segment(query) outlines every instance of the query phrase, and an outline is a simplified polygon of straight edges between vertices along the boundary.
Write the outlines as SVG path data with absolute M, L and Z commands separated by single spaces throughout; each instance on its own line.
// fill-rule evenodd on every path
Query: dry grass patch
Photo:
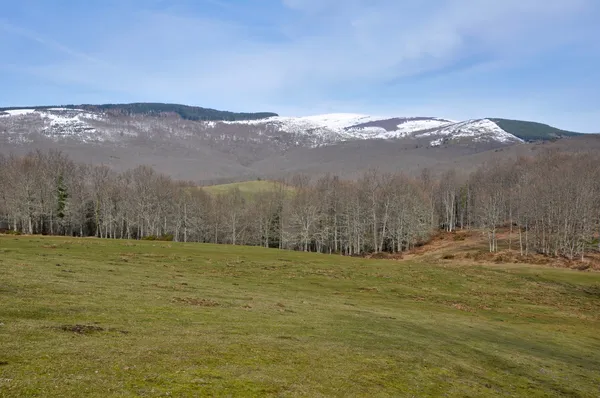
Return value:
M 77 334 L 85 335 L 105 331 L 105 329 L 101 327 L 93 325 L 83 325 L 78 324 L 74 325 L 63 325 L 59 327 L 60 330 Z
M 217 302 L 213 300 L 207 299 L 202 299 L 187 297 L 173 297 L 172 302 L 185 304 L 188 305 L 206 307 L 216 307 L 221 305 Z

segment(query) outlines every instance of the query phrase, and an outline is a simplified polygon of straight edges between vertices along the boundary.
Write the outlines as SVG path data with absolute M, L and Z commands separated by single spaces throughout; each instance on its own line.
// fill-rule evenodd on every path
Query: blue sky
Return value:
M 600 0 L 163 0 L 46 0 L 0 1 L 0 106 L 151 101 L 180 103 L 237 111 L 273 111 L 287 116 L 335 112 L 352 112 L 396 116 L 436 116 L 456 119 L 502 117 L 540 121 L 567 129 L 586 132 L 600 132 Z

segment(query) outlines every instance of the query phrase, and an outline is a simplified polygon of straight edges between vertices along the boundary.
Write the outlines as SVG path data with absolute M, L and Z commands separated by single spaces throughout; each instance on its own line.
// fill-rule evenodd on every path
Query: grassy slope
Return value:
M 499 396 L 598 396 L 600 389 L 600 274 L 529 267 L 471 266 L 433 260 L 381 261 L 244 247 L 106 240 L 0 236 L 0 396 L 209 396 L 279 395 L 286 396 Z M 63 325 L 93 324 L 106 330 L 83 335 L 59 329 Z
M 563 130 L 541 123 L 525 121 L 496 118 L 489 118 L 505 131 L 527 141 L 549 140 L 558 138 L 582 135 L 579 133 Z
M 271 191 L 275 190 L 279 188 L 279 184 L 277 182 L 262 180 L 254 180 L 252 181 L 247 181 L 241 182 L 206 186 L 202 188 L 208 192 L 214 194 L 220 194 L 225 193 L 236 188 L 243 194 L 249 195 L 263 191 Z M 292 188 L 286 186 L 285 190 L 291 191 Z

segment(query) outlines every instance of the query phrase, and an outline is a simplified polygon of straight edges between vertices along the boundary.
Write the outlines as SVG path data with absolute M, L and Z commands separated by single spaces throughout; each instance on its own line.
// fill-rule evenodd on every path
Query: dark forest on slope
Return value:
M 220 121 L 253 120 L 277 116 L 277 113 L 267 112 L 258 112 L 254 113 L 223 111 L 207 108 L 177 104 L 157 103 L 130 103 L 128 104 L 109 104 L 91 105 L 91 104 L 50 106 L 16 107 L 0 108 L 0 112 L 15 109 L 34 109 L 39 110 L 51 108 L 82 109 L 88 111 L 97 112 L 101 111 L 118 115 L 145 115 L 154 116 L 164 114 L 176 114 L 185 120 Z
M 496 118 L 489 118 L 505 131 L 529 142 L 534 141 L 542 141 L 574 136 L 583 135 L 580 133 L 563 130 L 542 123 L 527 121 Z

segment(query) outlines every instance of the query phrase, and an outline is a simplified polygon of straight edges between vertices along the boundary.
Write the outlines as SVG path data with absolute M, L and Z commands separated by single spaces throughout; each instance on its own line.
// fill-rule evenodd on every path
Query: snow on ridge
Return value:
M 351 128 L 345 132 L 348 139 L 377 139 L 394 138 L 390 134 L 394 132 L 389 132 L 384 128 L 376 126 L 369 126 L 365 127 L 361 127 Z
M 440 146 L 446 137 L 453 138 L 470 138 L 477 142 L 482 141 L 495 141 L 503 143 L 518 142 L 523 142 L 523 140 L 503 130 L 494 122 L 488 119 L 473 119 L 448 125 L 437 130 L 415 135 L 418 137 L 440 137 L 430 142 L 431 146 Z
M 317 123 L 329 128 L 340 129 L 351 127 L 360 124 L 386 119 L 388 117 L 379 117 L 361 114 L 343 113 L 334 113 L 332 114 L 328 114 L 308 116 L 297 118 L 304 121 Z
M 347 113 L 332 113 L 326 114 L 299 117 L 277 116 L 264 119 L 237 121 L 228 121 L 222 123 L 231 124 L 242 124 L 260 126 L 272 126 L 283 132 L 294 135 L 301 135 L 306 137 L 311 142 L 310 146 L 318 146 L 356 139 L 360 139 L 379 138 L 380 128 L 375 130 L 371 128 L 358 132 L 352 128 L 353 126 L 374 121 L 389 119 L 389 117 L 377 117 L 363 114 Z M 204 125 L 209 126 L 206 121 Z
M 33 109 L 15 109 L 11 110 L 2 111 L 6 113 L 6 114 L 0 116 L 4 117 L 11 116 L 19 116 L 29 114 L 35 112 L 35 110 Z
M 333 113 L 329 114 L 299 117 L 289 117 L 279 116 L 256 120 L 225 122 L 230 124 L 273 125 L 284 132 L 308 136 L 312 140 L 314 145 L 352 140 L 375 139 L 418 138 L 432 137 L 431 146 L 440 146 L 446 139 L 461 138 L 469 138 L 476 142 L 493 141 L 502 143 L 517 142 L 523 142 L 519 138 L 503 130 L 495 123 L 488 119 L 475 119 L 463 121 L 456 121 L 440 118 L 423 118 L 419 117 L 407 118 L 395 126 L 395 130 L 390 131 L 380 126 L 364 126 L 365 123 L 395 119 L 395 117 L 383 117 L 349 113 Z
M 389 117 L 379 117 L 362 114 L 348 113 L 332 113 L 326 114 L 296 117 L 286 116 L 275 116 L 263 119 L 231 121 L 225 121 L 222 123 L 231 124 L 251 124 L 256 125 L 272 123 L 287 125 L 313 125 L 313 127 L 318 127 L 336 129 L 341 129 L 368 122 L 380 120 L 389 119 Z
M 398 125 L 396 132 L 398 136 L 402 136 L 413 132 L 432 129 L 452 124 L 453 122 L 442 119 L 428 119 L 424 120 L 412 120 L 406 121 Z
M 220 133 L 220 140 L 226 140 L 228 135 L 218 128 L 224 124 L 248 126 L 251 133 L 263 140 L 274 138 L 304 146 L 315 147 L 347 141 L 375 139 L 424 139 L 432 146 L 438 146 L 455 139 L 470 142 L 486 142 L 515 143 L 523 141 L 500 128 L 496 123 L 488 119 L 475 119 L 456 122 L 448 119 L 429 117 L 393 117 L 375 116 L 353 113 L 333 113 L 327 114 L 298 117 L 277 116 L 258 120 L 185 122 L 191 124 L 199 123 L 204 127 L 202 134 L 210 135 Z M 17 109 L 1 114 L 2 122 L 7 121 L 9 127 L 14 122 L 6 117 L 33 114 L 35 118 L 39 117 L 43 123 L 36 122 L 41 133 L 53 140 L 70 139 L 88 142 L 121 141 L 124 128 L 109 128 L 111 119 L 107 114 L 82 110 L 56 107 L 43 109 Z M 103 120 L 108 123 L 97 125 L 93 120 Z M 182 126 L 181 134 L 185 134 L 188 126 Z M 20 123 L 22 119 L 15 119 L 15 123 Z M 146 130 L 150 124 L 142 124 Z M 192 126 L 189 134 L 194 131 Z M 285 137 L 280 137 L 284 133 Z
M 111 137 L 105 132 L 99 131 L 89 123 L 92 120 L 100 120 L 104 117 L 99 113 L 88 112 L 80 109 L 58 108 L 45 108 L 41 109 L 21 109 L 4 111 L 7 113 L 0 115 L 1 118 L 18 117 L 24 115 L 33 115 L 39 117 L 43 123 L 40 133 L 51 139 L 56 140 L 67 138 L 79 140 L 83 142 L 94 142 L 105 141 Z M 12 135 L 11 131 L 7 132 Z
M 65 108 L 58 107 L 54 108 L 48 108 L 45 110 L 50 111 L 65 111 L 82 112 L 86 112 L 82 109 L 72 108 Z

